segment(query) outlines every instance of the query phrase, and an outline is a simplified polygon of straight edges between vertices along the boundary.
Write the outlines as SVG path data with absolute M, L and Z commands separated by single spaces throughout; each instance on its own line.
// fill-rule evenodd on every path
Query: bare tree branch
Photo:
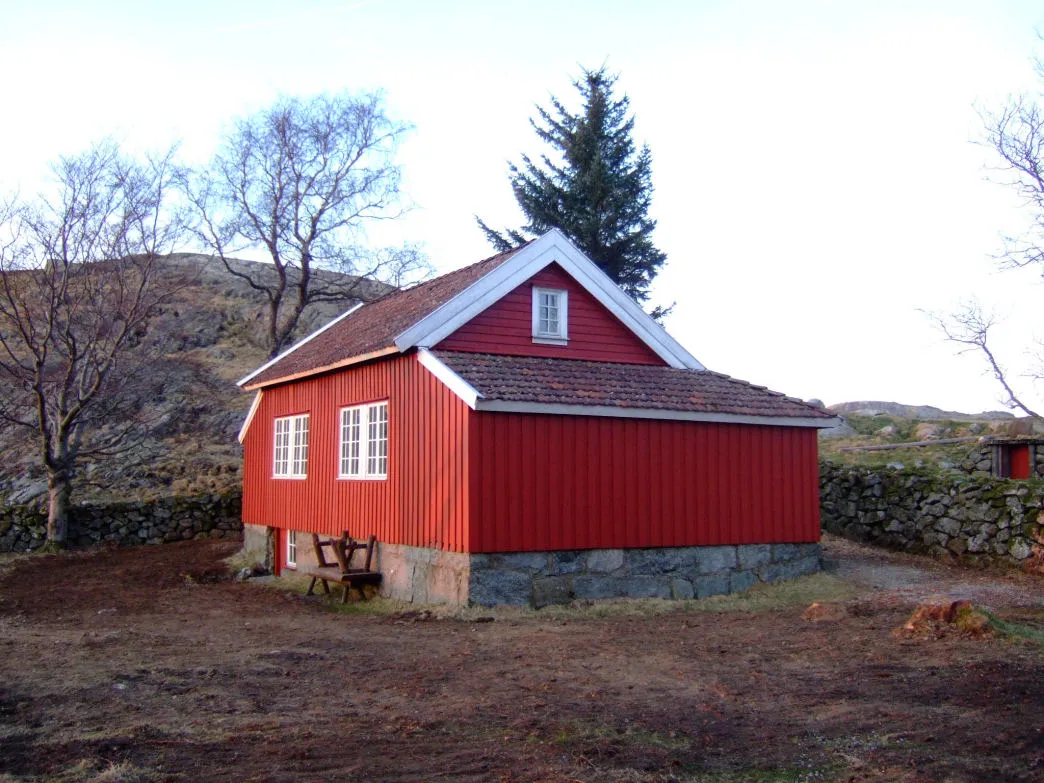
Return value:
M 267 341 L 270 356 L 275 356 L 291 342 L 305 309 L 313 303 L 377 298 L 388 289 L 373 281 L 393 280 L 402 273 L 402 261 L 408 257 L 411 272 L 426 267 L 419 250 L 375 252 L 363 249 L 365 223 L 400 217 L 404 211 L 399 205 L 400 172 L 393 160 L 397 144 L 408 128 L 387 118 L 380 94 L 344 94 L 307 99 L 283 98 L 269 108 L 237 122 L 209 169 L 192 182 L 190 199 L 199 217 L 198 238 L 217 255 L 228 272 L 265 296 Z M 252 249 L 263 249 L 275 272 L 234 264 L 233 255 Z M 325 269 L 339 274 L 320 274 Z
M 967 347 L 960 352 L 976 351 L 981 353 L 986 359 L 991 373 L 1004 390 L 1006 397 L 1004 403 L 1008 408 L 1020 410 L 1030 417 L 1041 418 L 1039 414 L 1027 406 L 1010 384 L 1006 372 L 997 359 L 989 344 L 989 331 L 996 325 L 996 316 L 985 313 L 977 303 L 965 303 L 959 310 L 948 318 L 932 316 L 938 326 L 948 340 Z

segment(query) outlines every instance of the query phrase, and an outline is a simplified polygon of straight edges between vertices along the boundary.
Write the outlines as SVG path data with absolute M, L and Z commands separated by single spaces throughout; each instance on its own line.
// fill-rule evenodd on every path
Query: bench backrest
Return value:
M 327 562 L 323 552 L 324 547 L 330 549 L 338 567 L 345 572 L 349 571 L 352 557 L 356 550 L 362 549 L 366 550 L 365 561 L 363 571 L 370 571 L 376 539 L 374 535 L 370 536 L 365 544 L 356 541 L 348 536 L 346 531 L 339 539 L 320 539 L 318 534 L 312 533 L 312 541 L 317 563 L 321 567 L 331 567 L 336 564 Z

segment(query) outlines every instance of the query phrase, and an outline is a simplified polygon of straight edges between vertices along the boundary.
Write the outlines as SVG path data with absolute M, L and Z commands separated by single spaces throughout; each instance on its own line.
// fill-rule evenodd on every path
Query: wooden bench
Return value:
M 330 594 L 329 581 L 344 585 L 342 603 L 346 603 L 351 586 L 358 587 L 364 601 L 365 599 L 364 585 L 380 585 L 382 574 L 371 569 L 376 539 L 372 534 L 366 543 L 356 541 L 344 533 L 340 538 L 321 540 L 317 534 L 312 534 L 312 542 L 318 566 L 298 568 L 298 573 L 312 577 L 308 590 L 306 595 L 313 595 L 316 584 L 320 580 L 326 594 Z M 365 550 L 365 560 L 362 568 L 351 568 L 351 560 L 357 550 Z M 330 549 L 335 562 L 328 562 L 324 554 L 323 549 Z

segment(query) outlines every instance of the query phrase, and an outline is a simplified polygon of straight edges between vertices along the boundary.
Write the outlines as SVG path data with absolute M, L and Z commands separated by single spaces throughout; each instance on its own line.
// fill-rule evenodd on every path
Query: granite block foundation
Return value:
M 408 602 L 490 606 L 499 604 L 541 607 L 580 599 L 651 598 L 682 600 L 741 592 L 759 583 L 784 580 L 819 571 L 822 560 L 819 543 L 742 545 L 632 549 L 573 550 L 482 554 L 467 554 L 378 542 L 374 567 L 384 574 L 380 592 L 383 596 Z M 298 567 L 313 564 L 309 534 L 298 534 Z M 246 541 L 254 543 L 254 552 L 271 551 L 271 547 L 260 546 L 263 535 L 247 526 Z
M 821 553 L 819 543 L 748 545 L 568 551 L 471 555 L 468 582 L 468 602 L 478 605 L 504 604 L 540 606 L 569 602 L 576 599 L 653 598 L 681 600 L 740 592 L 758 583 L 778 581 L 816 572 L 820 569 Z

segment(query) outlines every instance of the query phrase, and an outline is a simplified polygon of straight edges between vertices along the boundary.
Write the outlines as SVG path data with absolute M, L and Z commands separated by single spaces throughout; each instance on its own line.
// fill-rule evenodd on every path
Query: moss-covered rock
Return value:
M 960 471 L 921 466 L 913 468 L 868 468 L 821 461 L 820 466 L 821 520 L 825 530 L 853 539 L 912 552 L 958 557 L 980 563 L 999 562 L 1018 563 L 1029 557 L 1036 537 L 1043 536 L 1041 508 L 1044 504 L 1044 480 L 1021 481 L 999 480 L 986 476 L 972 476 Z

